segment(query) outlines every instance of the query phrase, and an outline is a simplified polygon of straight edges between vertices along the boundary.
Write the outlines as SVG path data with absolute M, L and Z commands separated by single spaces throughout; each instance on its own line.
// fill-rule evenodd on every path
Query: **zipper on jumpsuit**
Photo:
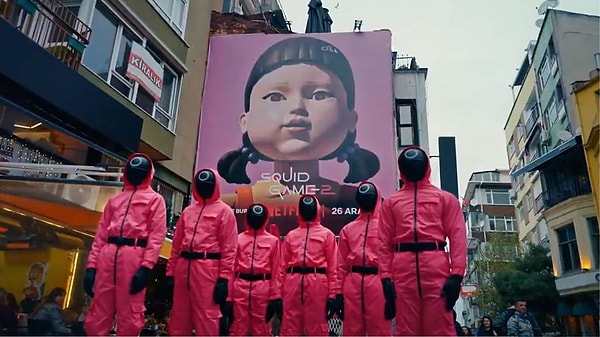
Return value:
M 194 240 L 196 233 L 197 227 L 199 223 L 199 221 L 206 205 L 206 201 L 204 200 L 203 200 L 203 205 L 200 211 L 198 216 L 194 227 L 194 231 L 190 242 L 190 246 L 189 251 L 192 252 Z M 191 265 L 192 259 L 188 259 L 187 278 L 186 282 L 188 291 L 190 288 L 190 277 Z
M 250 274 L 253 275 L 254 273 L 254 268 L 253 270 L 254 264 L 255 249 L 256 245 L 257 233 L 258 232 L 254 231 L 254 238 L 252 252 L 251 259 L 251 263 Z M 253 283 L 255 282 L 249 281 L 250 285 L 249 289 L 248 304 L 248 312 L 251 313 L 252 311 L 252 304 L 251 300 L 252 298 L 252 293 Z M 248 318 L 249 320 L 249 327 L 250 333 L 252 330 L 252 317 L 250 314 Z
M 363 315 L 362 314 L 363 321 L 363 325 L 366 332 L 366 328 L 367 322 L 364 314 L 366 311 L 365 301 L 364 286 L 364 281 L 365 275 L 363 272 L 361 275 L 361 308 Z M 366 246 L 368 234 L 369 224 L 370 224 L 371 214 L 367 215 L 367 220 L 365 228 L 363 244 L 363 250 L 362 263 L 363 269 L 366 268 Z
M 124 236 L 123 235 L 124 224 L 130 208 L 132 201 L 134 195 L 137 190 L 137 187 L 134 187 L 134 190 L 129 198 L 125 213 L 120 227 L 120 237 Z M 117 272 L 117 263 L 119 251 L 121 246 L 117 245 L 117 248 L 114 259 L 113 272 L 113 284 L 115 284 L 116 286 Z
M 307 224 L 307 229 L 306 233 L 304 249 L 303 256 L 303 268 L 306 268 L 306 255 L 309 232 L 310 227 L 308 223 Z M 305 273 L 301 273 L 301 303 L 304 304 L 304 279 Z
M 417 182 L 415 182 L 414 198 L 413 215 L 413 226 L 414 240 L 417 245 L 420 242 L 418 241 L 417 222 Z M 420 276 L 419 255 L 418 249 L 416 252 L 415 250 L 416 272 L 417 281 L 419 297 L 422 297 L 422 292 Z

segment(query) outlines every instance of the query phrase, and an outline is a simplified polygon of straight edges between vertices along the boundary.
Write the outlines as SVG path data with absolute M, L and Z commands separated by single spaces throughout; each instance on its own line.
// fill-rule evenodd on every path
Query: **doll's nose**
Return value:
M 308 112 L 306 108 L 305 100 L 301 98 L 294 98 L 292 108 L 290 113 L 293 114 L 301 116 L 308 116 Z

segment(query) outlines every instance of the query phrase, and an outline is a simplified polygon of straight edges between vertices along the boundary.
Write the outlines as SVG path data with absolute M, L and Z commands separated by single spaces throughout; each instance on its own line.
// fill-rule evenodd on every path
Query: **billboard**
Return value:
M 322 224 L 337 233 L 343 226 L 357 217 L 358 213 L 355 197 L 357 186 L 362 181 L 369 180 L 378 185 L 384 196 L 395 193 L 397 183 L 395 149 L 391 54 L 391 34 L 388 30 L 375 32 L 275 35 L 256 34 L 212 36 L 210 42 L 196 159 L 196 171 L 205 168 L 216 168 L 223 179 L 221 183 L 222 200 L 234 208 L 240 231 L 244 229 L 244 211 L 253 203 L 264 203 L 271 211 L 271 223 L 277 224 L 282 235 L 297 227 L 297 207 L 300 194 L 315 194 L 324 206 Z

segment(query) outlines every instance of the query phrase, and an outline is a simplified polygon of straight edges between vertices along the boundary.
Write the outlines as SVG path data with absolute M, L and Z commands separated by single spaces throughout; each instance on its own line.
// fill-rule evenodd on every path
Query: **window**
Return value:
M 523 221 L 525 220 L 523 206 L 521 202 L 518 206 L 517 204 L 517 218 L 519 221 Z
M 491 189 L 487 189 L 485 190 L 486 198 L 486 203 L 489 204 L 507 205 L 511 205 L 513 204 L 510 199 L 508 190 Z
M 485 172 L 477 174 L 474 178 L 478 181 L 485 182 L 499 182 L 500 180 L 500 176 L 498 172 Z
M 167 129 L 174 130 L 180 85 L 180 77 L 163 59 L 160 55 L 147 41 L 124 24 L 104 6 L 99 2 L 95 9 L 92 24 L 93 33 L 89 45 L 84 53 L 83 64 L 107 82 L 115 89 L 133 102 Z M 160 102 L 155 102 L 151 95 L 135 82 L 126 77 L 129 55 L 134 42 L 144 46 L 148 51 L 163 68 L 163 86 Z
M 156 8 L 158 12 L 166 21 L 178 34 L 183 36 L 185 31 L 186 20 L 188 4 L 188 0 L 149 0 L 152 5 Z
M 548 123 L 547 125 L 550 127 L 553 125 L 556 120 L 558 116 L 558 112 L 557 107 L 556 100 L 554 96 L 552 96 L 549 102 L 545 113 Z
M 594 269 L 600 269 L 600 244 L 599 225 L 597 217 L 591 217 L 586 219 L 588 224 L 591 242 L 592 253 L 594 261 Z
M 511 158 L 516 152 L 516 146 L 514 138 L 514 136 L 512 136 L 509 142 L 507 147 L 508 153 L 508 157 Z
M 559 250 L 563 268 L 563 272 L 567 272 L 579 269 L 580 267 L 580 261 L 578 248 L 574 225 L 570 224 L 556 231 L 558 239 Z
M 507 232 L 517 232 L 517 227 L 516 222 L 514 217 L 506 216 L 489 216 L 489 225 L 490 231 Z
M 397 100 L 396 113 L 396 122 L 398 137 L 398 148 L 414 145 L 419 145 L 418 136 L 417 120 L 415 104 L 413 100 Z
M 538 71 L 538 78 L 540 86 L 541 92 L 545 86 L 546 85 L 551 74 L 551 66 L 548 54 L 546 54 L 542 60 L 540 67 Z

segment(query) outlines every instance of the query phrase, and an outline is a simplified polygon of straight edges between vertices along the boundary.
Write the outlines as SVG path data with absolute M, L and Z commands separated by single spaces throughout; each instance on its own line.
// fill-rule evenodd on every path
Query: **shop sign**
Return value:
M 161 100 L 161 96 L 163 83 L 163 68 L 151 55 L 144 47 L 134 42 L 130 51 L 126 76 L 136 82 L 141 86 L 152 96 L 154 100 L 158 102 Z

